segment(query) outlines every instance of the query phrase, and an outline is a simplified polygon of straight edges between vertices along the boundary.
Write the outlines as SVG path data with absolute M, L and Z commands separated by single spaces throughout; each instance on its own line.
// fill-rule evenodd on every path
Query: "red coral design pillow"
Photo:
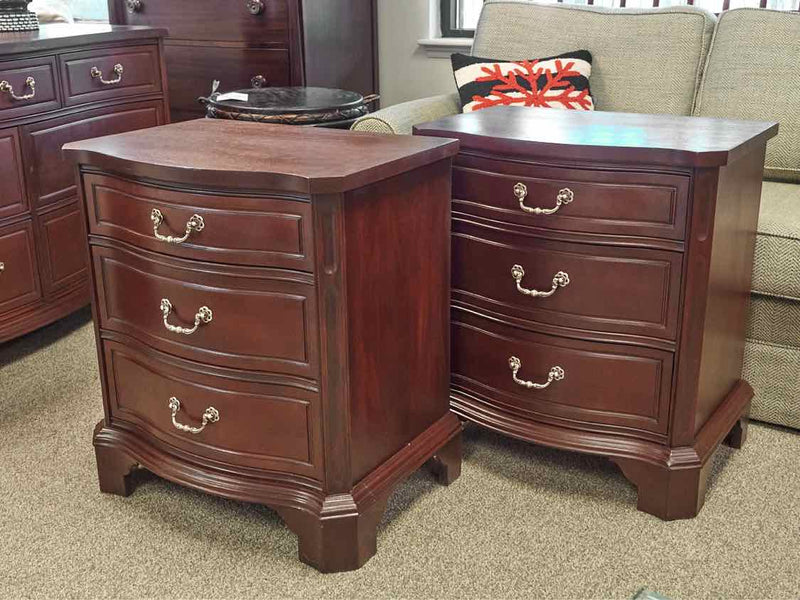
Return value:
M 592 56 L 587 50 L 580 50 L 552 57 L 519 61 L 501 61 L 458 54 L 452 55 L 453 69 L 464 113 L 495 106 L 510 106 L 541 107 L 575 110 L 595 110 L 589 84 Z

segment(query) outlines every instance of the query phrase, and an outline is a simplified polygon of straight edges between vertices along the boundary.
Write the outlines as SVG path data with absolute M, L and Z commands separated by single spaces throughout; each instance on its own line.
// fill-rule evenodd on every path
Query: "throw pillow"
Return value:
M 452 65 L 464 113 L 495 106 L 509 106 L 542 107 L 577 110 L 595 110 L 589 84 L 592 56 L 586 49 L 551 57 L 518 61 L 501 61 L 460 54 L 452 54 Z

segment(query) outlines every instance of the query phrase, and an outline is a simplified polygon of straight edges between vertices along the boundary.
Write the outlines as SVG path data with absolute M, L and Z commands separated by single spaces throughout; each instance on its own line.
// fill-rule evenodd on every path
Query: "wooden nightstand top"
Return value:
M 460 139 L 463 149 L 503 154 L 523 154 L 530 158 L 535 155 L 553 159 L 606 162 L 618 162 L 688 167 L 724 166 L 748 152 L 749 148 L 777 135 L 778 127 L 776 123 L 665 115 L 588 111 L 569 111 L 514 107 L 499 107 L 448 117 L 415 127 L 415 135 L 442 135 Z

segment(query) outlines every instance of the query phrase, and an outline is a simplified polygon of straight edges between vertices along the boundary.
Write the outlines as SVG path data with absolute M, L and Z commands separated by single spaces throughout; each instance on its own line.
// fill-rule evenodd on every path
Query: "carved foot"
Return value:
M 359 569 L 377 552 L 377 528 L 385 509 L 388 498 L 377 500 L 364 509 L 359 510 L 349 493 L 337 496 L 331 496 L 326 499 L 320 516 L 296 509 L 288 508 L 281 508 L 277 510 L 286 523 L 298 536 L 299 557 L 301 561 L 324 573 L 344 572 Z
M 433 455 L 428 464 L 429 467 L 434 474 L 441 485 L 447 486 L 454 482 L 459 476 L 461 472 L 462 454 L 462 436 L 460 432 L 443 446 Z
M 625 475 L 638 489 L 638 509 L 666 521 L 693 518 L 698 514 L 704 503 L 708 474 L 711 463 L 710 459 L 703 467 L 693 467 L 669 468 L 629 459 L 613 459 Z
M 736 422 L 725 439 L 725 443 L 729 446 L 735 449 L 741 449 L 745 442 L 746 442 L 748 429 L 749 420 L 745 415 Z
M 134 489 L 131 472 L 137 463 L 126 455 L 115 449 L 107 446 L 95 446 L 95 450 L 100 490 L 105 493 L 113 494 L 125 497 L 129 496 Z

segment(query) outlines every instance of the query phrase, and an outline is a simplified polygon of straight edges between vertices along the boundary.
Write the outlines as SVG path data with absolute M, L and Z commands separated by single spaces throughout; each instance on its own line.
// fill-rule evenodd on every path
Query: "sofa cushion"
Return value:
M 519 60 L 540 56 L 553 56 L 579 48 L 587 49 L 593 56 L 591 87 L 597 110 L 690 115 L 696 91 L 716 20 L 710 12 L 694 7 L 672 7 L 654 10 L 620 9 L 537 4 L 521 0 L 487 0 L 478 25 L 473 46 L 473 54 L 507 60 Z
M 800 185 L 765 181 L 763 186 L 755 258 L 752 289 L 757 293 L 800 300 Z
M 747 329 L 747 338 L 761 342 L 794 347 L 800 352 L 800 301 L 771 296 L 767 296 L 754 293 L 751 297 Z
M 723 13 L 719 20 L 698 95 L 695 111 L 697 115 L 780 122 L 779 135 L 768 144 L 765 176 L 774 179 L 800 182 L 800 13 L 753 9 L 737 9 Z
M 800 429 L 800 349 L 748 339 L 745 345 L 743 376 L 753 387 L 755 392 L 751 410 L 751 417 L 762 421 Z

